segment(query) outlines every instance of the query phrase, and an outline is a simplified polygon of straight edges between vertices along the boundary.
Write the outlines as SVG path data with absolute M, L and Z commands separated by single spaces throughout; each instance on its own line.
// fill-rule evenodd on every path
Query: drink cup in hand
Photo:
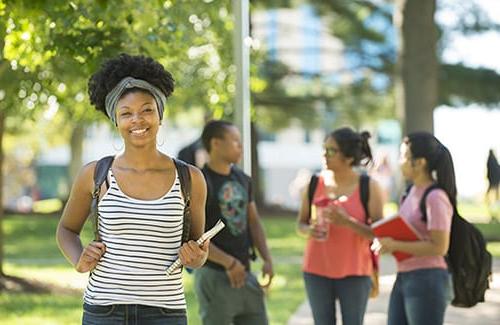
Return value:
M 329 233 L 330 223 L 331 223 L 330 219 L 325 216 L 324 213 L 328 213 L 327 211 L 329 207 L 338 206 L 343 202 L 347 200 L 347 197 L 344 195 L 337 196 L 333 195 L 326 195 L 328 196 L 320 197 L 313 201 L 315 209 L 315 215 L 316 217 L 312 220 L 313 236 L 316 240 L 323 241 L 327 240 Z
M 327 240 L 329 233 L 330 222 L 323 214 L 320 208 L 324 208 L 330 204 L 330 199 L 325 197 L 314 201 L 315 211 L 315 218 L 313 218 L 311 223 L 312 233 L 313 238 L 319 241 L 323 241 Z
M 312 223 L 313 238 L 319 241 L 325 241 L 328 239 L 329 233 L 329 229 L 330 225 L 329 220 L 321 216 L 321 212 L 316 219 Z

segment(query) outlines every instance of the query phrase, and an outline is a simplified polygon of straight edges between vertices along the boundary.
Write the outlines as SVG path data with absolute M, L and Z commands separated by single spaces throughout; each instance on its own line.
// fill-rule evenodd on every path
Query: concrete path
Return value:
M 445 325 L 500 325 L 500 259 L 495 259 L 493 267 L 494 274 L 491 286 L 486 295 L 486 302 L 479 304 L 472 308 L 457 308 L 451 306 L 447 308 L 445 319 Z M 384 256 L 381 261 L 382 276 L 380 278 L 380 295 L 375 299 L 370 299 L 368 305 L 364 323 L 368 325 L 383 325 L 387 324 L 387 310 L 390 291 L 395 280 L 396 266 L 391 256 Z M 297 310 L 288 321 L 287 325 L 314 325 L 308 301 L 306 300 Z M 337 324 L 342 324 L 339 309 L 337 305 Z

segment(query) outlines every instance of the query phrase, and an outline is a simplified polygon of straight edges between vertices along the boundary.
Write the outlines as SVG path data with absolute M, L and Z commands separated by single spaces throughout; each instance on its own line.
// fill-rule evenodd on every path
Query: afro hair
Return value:
M 108 60 L 103 63 L 100 69 L 91 76 L 88 83 L 88 91 L 91 103 L 98 110 L 106 114 L 105 103 L 105 99 L 108 93 L 124 78 L 128 76 L 146 81 L 153 85 L 162 91 L 165 95 L 168 98 L 174 90 L 174 80 L 171 74 L 158 62 L 149 57 L 141 55 L 137 56 L 133 56 L 123 53 L 118 56 Z

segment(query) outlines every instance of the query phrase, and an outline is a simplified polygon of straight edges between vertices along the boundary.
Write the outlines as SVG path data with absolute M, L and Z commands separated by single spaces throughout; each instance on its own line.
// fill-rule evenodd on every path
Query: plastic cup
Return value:
M 317 218 L 313 223 L 313 227 L 316 234 L 317 235 L 313 238 L 319 241 L 325 241 L 328 239 L 329 235 L 329 230 L 330 226 L 329 221 L 325 218 L 321 216 L 320 212 Z

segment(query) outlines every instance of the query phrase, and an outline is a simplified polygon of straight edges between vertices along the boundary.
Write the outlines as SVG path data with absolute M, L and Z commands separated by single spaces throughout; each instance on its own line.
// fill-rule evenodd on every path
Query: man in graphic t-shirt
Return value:
M 210 121 L 205 127 L 202 134 L 202 141 L 209 155 L 209 162 L 202 168 L 207 184 L 206 229 L 211 228 L 220 218 L 226 227 L 216 236 L 211 241 L 208 260 L 204 267 L 195 271 L 195 290 L 200 306 L 200 315 L 204 325 L 214 325 L 247 324 L 264 325 L 268 323 L 262 288 L 250 270 L 251 249 L 254 245 L 263 260 L 262 274 L 267 278 L 267 287 L 270 283 L 274 274 L 271 257 L 267 247 L 264 230 L 260 221 L 252 194 L 251 179 L 234 165 L 241 159 L 242 151 L 239 130 L 232 124 L 225 121 Z

